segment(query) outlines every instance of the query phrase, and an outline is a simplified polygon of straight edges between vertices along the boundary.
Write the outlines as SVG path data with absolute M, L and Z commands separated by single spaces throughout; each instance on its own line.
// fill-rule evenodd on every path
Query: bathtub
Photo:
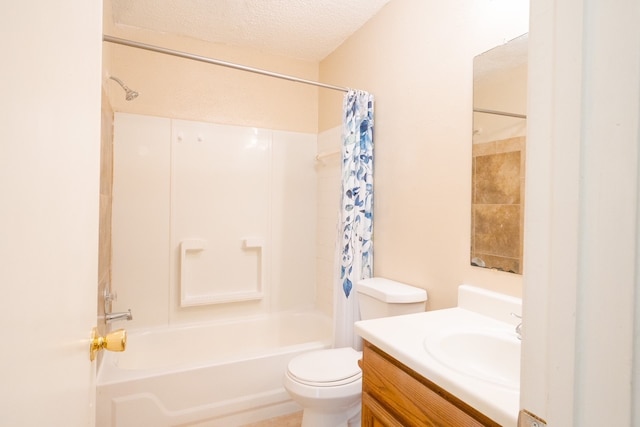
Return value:
M 122 353 L 104 352 L 96 383 L 96 427 L 178 426 L 221 427 L 239 426 L 301 410 L 299 406 L 291 400 L 283 387 L 283 377 L 289 360 L 302 353 L 331 346 L 332 326 L 329 317 L 313 312 L 305 313 L 281 314 L 247 320 L 185 327 L 173 327 L 143 331 L 133 331 L 128 334 L 126 351 Z

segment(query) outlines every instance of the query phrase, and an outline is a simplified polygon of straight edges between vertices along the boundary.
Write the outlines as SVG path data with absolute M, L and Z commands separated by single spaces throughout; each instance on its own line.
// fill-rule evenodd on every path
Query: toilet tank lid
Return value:
M 409 303 L 422 302 L 427 300 L 427 294 L 426 290 L 395 281 L 380 277 L 373 277 L 375 278 L 364 279 L 357 282 L 356 288 L 357 292 L 365 294 L 387 303 Z

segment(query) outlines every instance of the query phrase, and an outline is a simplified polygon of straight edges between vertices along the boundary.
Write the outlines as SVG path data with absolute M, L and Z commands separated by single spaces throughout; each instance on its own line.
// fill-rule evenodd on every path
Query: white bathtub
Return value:
M 97 377 L 97 427 L 182 426 L 215 427 L 235 427 L 296 411 L 301 408 L 290 399 L 283 387 L 283 376 L 290 359 L 300 353 L 331 346 L 331 319 L 316 313 L 297 313 L 198 326 L 168 328 L 128 333 L 127 350 L 122 353 L 105 352 Z

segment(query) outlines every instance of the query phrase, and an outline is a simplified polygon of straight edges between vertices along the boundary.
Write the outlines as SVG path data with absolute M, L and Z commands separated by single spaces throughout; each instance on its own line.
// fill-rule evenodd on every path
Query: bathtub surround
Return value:
M 306 310 L 313 307 L 315 284 L 313 280 L 299 280 L 315 273 L 315 193 L 307 190 L 316 186 L 315 170 L 316 135 L 117 113 L 115 124 L 115 160 L 113 216 L 113 288 L 120 295 L 113 309 L 119 312 L 131 308 L 135 319 L 127 325 L 132 329 L 245 317 L 290 310 Z
M 268 130 L 179 120 L 171 120 L 171 182 L 170 187 L 171 211 L 171 239 L 170 276 L 178 279 L 177 286 L 180 290 L 175 299 L 181 308 L 249 301 L 259 301 L 266 297 L 269 285 L 270 255 L 273 251 L 269 233 L 271 220 L 270 203 L 272 188 L 271 180 L 272 132 Z M 304 256 L 294 261 L 305 263 Z
M 352 293 L 353 286 L 362 279 L 367 279 L 372 276 L 373 266 L 373 145 L 374 96 L 364 91 L 350 91 L 344 96 L 343 105 L 342 163 L 342 178 L 340 212 L 336 246 L 339 251 L 336 268 L 338 286 L 334 290 L 334 297 L 336 301 L 336 308 L 334 313 L 335 331 L 335 346 L 361 349 L 361 342 L 355 335 L 353 329 L 354 322 L 360 319 L 358 301 Z
M 318 153 L 331 153 L 316 162 L 317 184 L 316 190 L 317 204 L 317 219 L 316 242 L 317 247 L 316 260 L 316 308 L 332 317 L 334 309 L 334 289 L 339 290 L 341 285 L 336 280 L 336 268 L 339 251 L 337 247 L 336 236 L 338 228 L 339 209 L 335 209 L 340 205 L 341 165 L 342 161 L 341 152 L 341 138 L 342 126 L 337 126 L 318 134 Z

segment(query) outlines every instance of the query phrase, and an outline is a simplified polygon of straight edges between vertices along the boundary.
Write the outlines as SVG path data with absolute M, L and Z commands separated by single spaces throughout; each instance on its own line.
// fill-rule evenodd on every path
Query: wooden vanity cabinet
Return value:
M 444 427 L 500 426 L 498 424 L 465 403 L 368 342 L 365 341 L 361 365 L 363 372 L 362 415 L 362 427 L 428 427 L 433 426 Z

